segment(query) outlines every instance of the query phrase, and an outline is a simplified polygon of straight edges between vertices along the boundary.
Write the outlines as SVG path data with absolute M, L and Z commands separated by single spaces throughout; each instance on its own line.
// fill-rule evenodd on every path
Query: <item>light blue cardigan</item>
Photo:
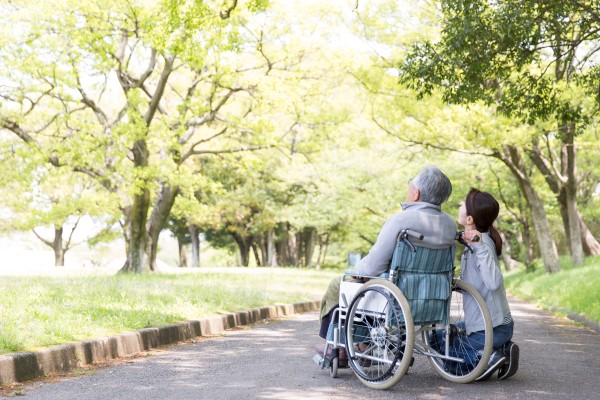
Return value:
M 483 297 L 489 310 L 493 327 L 512 322 L 511 313 L 507 299 L 503 279 L 495 249 L 495 245 L 489 234 L 484 232 L 482 235 L 482 242 L 470 244 L 473 249 L 473 254 L 466 247 L 461 259 L 461 270 L 460 279 L 472 285 Z M 479 312 L 474 308 L 478 306 L 473 302 L 464 301 L 465 315 L 467 334 L 477 331 L 485 330 L 484 323 Z

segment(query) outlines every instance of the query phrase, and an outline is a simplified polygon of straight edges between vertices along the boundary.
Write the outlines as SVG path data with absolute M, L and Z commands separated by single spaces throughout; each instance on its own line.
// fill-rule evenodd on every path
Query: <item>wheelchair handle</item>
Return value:
M 423 240 L 424 236 L 424 235 L 415 231 L 408 229 L 404 229 L 400 231 L 398 238 L 398 240 L 402 240 L 405 239 L 409 236 L 419 240 Z
M 472 254 L 473 252 L 473 248 L 463 239 L 464 231 L 458 231 L 456 235 L 455 240 L 456 240 L 461 244 L 467 248 Z M 471 240 L 473 242 L 479 242 L 481 239 L 479 235 L 475 235 Z

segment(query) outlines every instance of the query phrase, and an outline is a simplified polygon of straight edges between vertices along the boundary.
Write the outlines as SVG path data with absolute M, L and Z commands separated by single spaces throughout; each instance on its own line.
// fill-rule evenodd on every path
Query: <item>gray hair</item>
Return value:
M 420 191 L 420 200 L 424 202 L 440 205 L 449 198 L 452 192 L 452 186 L 450 181 L 446 175 L 435 166 L 428 166 L 423 168 L 411 182 L 412 185 Z

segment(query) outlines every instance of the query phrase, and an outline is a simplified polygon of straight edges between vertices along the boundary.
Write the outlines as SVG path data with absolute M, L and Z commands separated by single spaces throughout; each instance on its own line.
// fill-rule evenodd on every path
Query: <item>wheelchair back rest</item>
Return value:
M 406 239 L 397 241 L 390 268 L 397 271 L 396 284 L 408 300 L 415 325 L 421 325 L 435 323 L 446 323 L 448 316 L 448 308 L 451 291 L 451 283 L 454 266 L 454 246 L 441 249 L 432 249 L 415 246 L 410 243 L 406 243 Z

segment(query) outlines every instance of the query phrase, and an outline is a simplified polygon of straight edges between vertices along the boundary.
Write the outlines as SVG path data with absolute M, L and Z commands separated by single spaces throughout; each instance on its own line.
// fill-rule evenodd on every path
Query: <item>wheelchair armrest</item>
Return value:
M 366 281 L 371 279 L 382 278 L 386 278 L 390 275 L 387 271 L 377 276 L 369 275 L 362 274 L 354 270 L 348 269 L 350 270 L 345 270 L 343 277 L 342 276 L 342 281 L 344 281 L 346 277 L 350 277 L 359 279 L 363 281 Z

